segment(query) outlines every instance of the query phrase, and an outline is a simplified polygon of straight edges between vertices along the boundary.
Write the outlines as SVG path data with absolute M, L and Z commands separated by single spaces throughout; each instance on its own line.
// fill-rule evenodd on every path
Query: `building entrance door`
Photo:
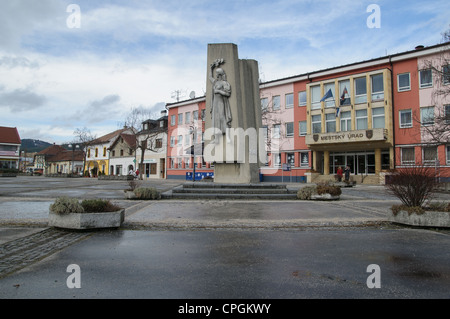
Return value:
M 357 172 L 355 172 L 355 174 L 360 175 L 366 174 L 366 155 L 357 155 Z

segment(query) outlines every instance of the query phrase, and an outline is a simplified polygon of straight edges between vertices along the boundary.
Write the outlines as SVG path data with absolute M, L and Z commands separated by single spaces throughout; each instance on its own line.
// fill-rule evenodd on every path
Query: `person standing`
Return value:
M 338 182 L 341 182 L 342 180 L 343 175 L 343 171 L 341 166 L 339 166 L 337 170 L 337 174 L 336 172 L 337 176 Z
M 350 176 L 351 171 L 349 166 L 347 165 L 344 171 L 345 179 L 346 182 L 349 182 Z

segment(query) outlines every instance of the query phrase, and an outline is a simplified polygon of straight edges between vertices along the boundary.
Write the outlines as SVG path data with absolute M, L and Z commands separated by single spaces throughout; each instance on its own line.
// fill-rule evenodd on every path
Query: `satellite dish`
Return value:
M 189 96 L 191 99 L 195 98 L 195 91 L 191 91 L 191 94 L 190 92 Z

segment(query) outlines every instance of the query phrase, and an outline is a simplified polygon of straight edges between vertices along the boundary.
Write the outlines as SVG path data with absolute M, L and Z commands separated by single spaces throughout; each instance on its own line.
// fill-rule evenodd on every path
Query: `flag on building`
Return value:
M 345 103 L 347 99 L 346 100 L 346 95 L 348 95 L 348 92 L 346 87 L 344 87 L 344 89 L 340 98 L 340 105 L 348 104 L 346 103 Z
M 336 109 L 336 117 L 339 117 L 340 108 L 338 106 Z
M 330 88 L 322 98 L 320 101 L 321 102 L 331 97 L 333 97 L 333 95 L 331 90 Z

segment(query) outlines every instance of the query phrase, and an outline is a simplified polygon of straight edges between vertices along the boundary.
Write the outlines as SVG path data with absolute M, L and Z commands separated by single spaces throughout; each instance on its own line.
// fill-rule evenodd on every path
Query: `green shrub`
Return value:
M 112 204 L 109 200 L 95 199 L 86 199 L 81 202 L 81 206 L 83 207 L 84 211 L 88 213 L 99 212 L 112 212 L 117 211 L 121 209 L 119 206 Z
M 135 196 L 136 194 L 136 199 L 153 200 L 160 199 L 161 197 L 160 193 L 154 188 L 150 188 L 140 187 L 134 190 Z
M 81 213 L 85 212 L 84 211 L 83 206 L 81 205 L 77 199 L 74 199 L 66 197 L 60 197 L 56 199 L 54 203 L 50 205 L 50 211 L 56 214 Z
M 317 193 L 317 187 L 315 186 L 307 186 L 298 190 L 297 194 L 297 198 L 301 200 L 310 200 L 312 195 Z

